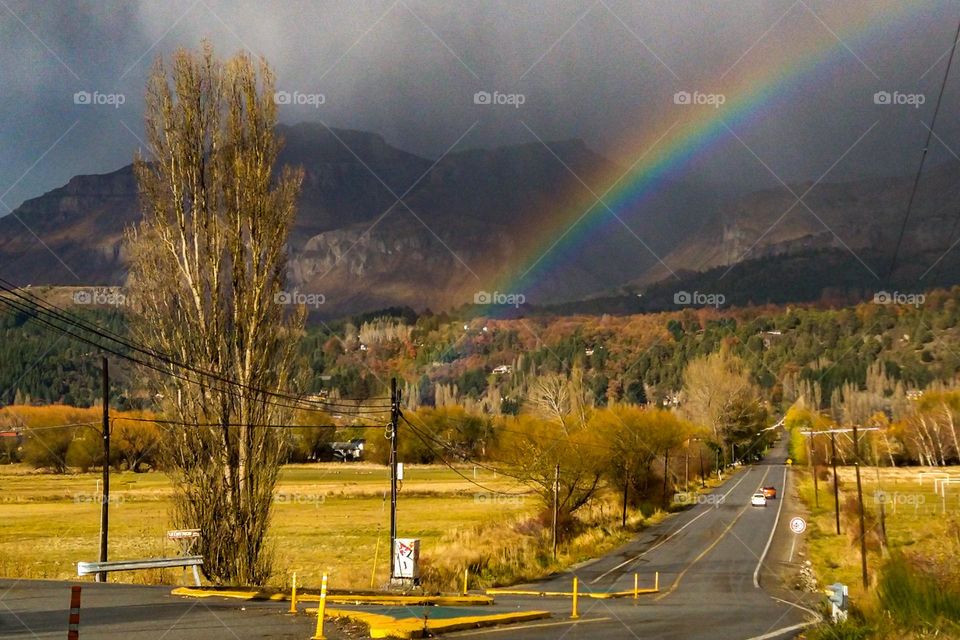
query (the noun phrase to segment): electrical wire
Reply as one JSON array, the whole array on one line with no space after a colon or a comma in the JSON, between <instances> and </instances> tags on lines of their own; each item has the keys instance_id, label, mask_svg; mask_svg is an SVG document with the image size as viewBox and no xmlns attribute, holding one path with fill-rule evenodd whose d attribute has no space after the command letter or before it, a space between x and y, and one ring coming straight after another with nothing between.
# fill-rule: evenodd
<instances>
[{"instance_id":1,"label":"electrical wire","mask_svg":"<svg viewBox=\"0 0 960 640\"><path fill-rule=\"evenodd\" d=\"M268 391L223 377L174 360L125 340L113 337L87 324L48 310L32 303L32 301L0 285L0 291L11 293L22 303L0 295L0 302L11 308L71 337L119 357L164 374L172 376L189 383L203 385L204 383L170 371L71 331L49 320L47 316L51 316L62 323L96 335L158 360L172 367L177 367L224 383L268 396L289 400L298 404L287 404L266 401L276 406L306 410L314 409L359 415L363 414L384 413L390 406L358 406L319 400L311 400L284 393ZM226 388L207 384L213 391L226 392Z\"/></svg>"},{"instance_id":2,"label":"electrical wire","mask_svg":"<svg viewBox=\"0 0 960 640\"><path fill-rule=\"evenodd\" d=\"M345 429L349 428L364 429L383 429L383 424L373 425L300 425L278 424L210 423L196 423L163 419L135 418L131 417L117 416L110 419L117 421L127 421L189 427L228 428L248 427L257 428L302 429L316 428L327 429Z\"/></svg>"},{"instance_id":3,"label":"electrical wire","mask_svg":"<svg viewBox=\"0 0 960 640\"><path fill-rule=\"evenodd\" d=\"M69 424L41 426L33 427L27 426L17 427L10 430L14 431L18 428L23 432L33 432L80 427L91 426L98 426L102 424L102 421L92 421L90 422L75 423Z\"/></svg>"},{"instance_id":4,"label":"electrical wire","mask_svg":"<svg viewBox=\"0 0 960 640\"><path fill-rule=\"evenodd\" d=\"M265 390L229 379L218 374L200 369L176 360L168 354L143 346L108 329L84 320L62 308L17 288L10 282L0 277L0 290L12 295L28 304L32 304L47 314L69 325L79 328L126 347L131 350L161 361L222 382L257 392L296 401L334 407L353 408L353 405L321 400L308 400L298 396ZM367 400L389 400L389 398L378 397ZM384 408L390 406L385 403Z\"/></svg>"},{"instance_id":5,"label":"electrical wire","mask_svg":"<svg viewBox=\"0 0 960 640\"><path fill-rule=\"evenodd\" d=\"M202 381L198 381L122 352L111 348L57 325L38 315L33 314L30 309L20 306L6 298L0 296L0 302L32 317L37 321L74 338L80 341L100 349L116 357L130 361L157 372L180 380L190 384L205 386L211 390L222 393L230 393L229 389L212 385L206 385ZM286 404L264 399L264 404L297 410L312 410L301 405ZM341 411L352 415L371 414L382 414L385 410L358 411L353 412Z\"/></svg>"},{"instance_id":6,"label":"electrical wire","mask_svg":"<svg viewBox=\"0 0 960 640\"><path fill-rule=\"evenodd\" d=\"M915 177L904 217L902 222L894 252L887 275L887 283L890 284L896 265L898 255L900 251L911 212L932 138L945 89L948 79L960 35L960 21L951 46L950 53L930 124L922 151L920 163Z\"/></svg>"},{"instance_id":7,"label":"electrical wire","mask_svg":"<svg viewBox=\"0 0 960 640\"><path fill-rule=\"evenodd\" d=\"M410 422L401 414L401 418L405 421L411 430L424 444L442 463L463 479L489 493L507 496L514 496L523 495L530 492L505 492L487 487L477 482L464 474L433 448L425 436Z\"/></svg>"},{"instance_id":8,"label":"electrical wire","mask_svg":"<svg viewBox=\"0 0 960 640\"><path fill-rule=\"evenodd\" d=\"M426 425L421 425L423 430L421 433L425 435L438 446L440 446L459 458L462 462L471 464L486 470L512 478L525 483L528 479L505 472L500 468L489 466L475 460L469 459L461 452L456 450L452 444L443 441L435 434L430 433ZM404 420L411 428L415 428L402 412L399 417Z\"/></svg>"}]
</instances>

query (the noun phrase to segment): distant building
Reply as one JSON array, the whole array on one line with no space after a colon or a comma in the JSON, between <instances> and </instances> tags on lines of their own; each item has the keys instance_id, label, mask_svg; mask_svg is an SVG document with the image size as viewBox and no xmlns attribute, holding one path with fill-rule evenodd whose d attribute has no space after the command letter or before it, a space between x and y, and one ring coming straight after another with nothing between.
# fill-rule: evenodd
<instances>
[{"instance_id":1,"label":"distant building","mask_svg":"<svg viewBox=\"0 0 960 640\"><path fill-rule=\"evenodd\" d=\"M508 365L500 365L494 368L492 372L495 375L499 375L510 374L513 370L512 365Z\"/></svg>"},{"instance_id":2,"label":"distant building","mask_svg":"<svg viewBox=\"0 0 960 640\"><path fill-rule=\"evenodd\" d=\"M342 461L354 461L362 459L365 443L365 439L354 439L347 442L335 442L331 444L334 459Z\"/></svg>"}]
</instances>

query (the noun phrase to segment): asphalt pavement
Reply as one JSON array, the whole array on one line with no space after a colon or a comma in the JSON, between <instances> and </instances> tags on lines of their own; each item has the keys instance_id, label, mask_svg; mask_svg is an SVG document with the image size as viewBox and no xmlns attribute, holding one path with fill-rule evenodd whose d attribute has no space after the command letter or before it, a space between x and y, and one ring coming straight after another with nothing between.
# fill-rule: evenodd
<instances>
[{"instance_id":1,"label":"asphalt pavement","mask_svg":"<svg viewBox=\"0 0 960 640\"><path fill-rule=\"evenodd\" d=\"M306 616L287 616L278 603L261 603L222 599L200 600L170 596L170 587L160 587L102 583L25 580L0 580L0 639L62 640L66 637L71 584L81 584L80 638L102 640L243 640L265 638L305 640L313 635L315 622Z\"/></svg>"},{"instance_id":2,"label":"asphalt pavement","mask_svg":"<svg viewBox=\"0 0 960 640\"><path fill-rule=\"evenodd\" d=\"M760 640L793 637L814 618L815 600L784 588L784 579L795 565L798 536L788 528L789 517L800 511L788 479L785 449L780 444L761 462L745 467L693 506L640 533L637 538L614 552L569 571L517 589L569 592L575 575L582 591L613 592L632 590L638 573L641 588L651 587L658 571L660 592L633 598L603 599L581 598L578 619L570 620L571 600L560 598L499 595L490 612L543 609L553 612L550 619L531 623L455 633L447 637L498 637L522 640L591 638L618 639L655 638ZM287 616L283 603L239 601L214 598L199 600L171 596L169 587L87 583L83 583L80 637L107 640L244 640L256 638L311 638L315 621L307 616ZM70 582L0 580L0 638L62 639L66 633ZM764 486L776 486L779 497L758 508L750 505L750 496ZM329 637L343 636L328 622Z\"/></svg>"},{"instance_id":3,"label":"asphalt pavement","mask_svg":"<svg viewBox=\"0 0 960 640\"><path fill-rule=\"evenodd\" d=\"M780 512L784 502L792 499L790 488L784 486L788 479L785 445L777 445L760 464L748 465L694 506L641 533L638 538L609 555L549 579L516 588L543 591L570 591L575 575L585 591L614 592L632 590L637 572L641 587L652 585L654 573L659 572L661 592L634 599L581 599L578 620L570 620L571 602L567 599L509 596L498 596L498 606L538 606L555 612L552 620L500 629L464 632L452 635L465 638L483 636L525 639L625 638L729 639L755 640L793 637L816 617L809 598L785 588L780 579L787 559L777 556L792 548L788 518ZM758 508L750 505L750 496L764 486L776 486L779 497Z\"/></svg>"}]
</instances>

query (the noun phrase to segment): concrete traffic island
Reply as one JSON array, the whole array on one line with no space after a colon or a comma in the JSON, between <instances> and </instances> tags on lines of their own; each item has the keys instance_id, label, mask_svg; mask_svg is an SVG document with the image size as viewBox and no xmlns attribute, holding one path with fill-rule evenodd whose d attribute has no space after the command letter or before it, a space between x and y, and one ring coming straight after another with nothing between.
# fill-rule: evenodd
<instances>
[{"instance_id":1,"label":"concrete traffic island","mask_svg":"<svg viewBox=\"0 0 960 640\"><path fill-rule=\"evenodd\" d=\"M325 609L325 617L344 619L367 626L371 638L417 638L463 630L519 623L548 618L551 614L547 611L523 611L492 613L479 609L438 606L429 606L417 608L405 606L401 607L369 607L362 609ZM307 614L317 615L317 609L306 609Z\"/></svg>"},{"instance_id":2,"label":"concrete traffic island","mask_svg":"<svg viewBox=\"0 0 960 640\"><path fill-rule=\"evenodd\" d=\"M366 591L331 591L326 592L326 601L337 604L394 606L483 606L493 604L494 599L487 595L412 595ZM237 587L179 587L171 590L172 595L194 598L205 598L216 597L249 600L290 601L292 596L291 591ZM302 602L318 602L321 597L321 591L308 589L304 590L297 589L296 600Z\"/></svg>"}]
</instances>

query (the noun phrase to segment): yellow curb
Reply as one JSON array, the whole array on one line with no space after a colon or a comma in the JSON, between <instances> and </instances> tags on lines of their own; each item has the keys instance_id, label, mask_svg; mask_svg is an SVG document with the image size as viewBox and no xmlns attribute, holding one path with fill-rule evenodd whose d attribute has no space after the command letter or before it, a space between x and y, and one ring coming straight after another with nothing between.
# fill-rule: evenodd
<instances>
[{"instance_id":1,"label":"yellow curb","mask_svg":"<svg viewBox=\"0 0 960 640\"><path fill-rule=\"evenodd\" d=\"M328 592L326 601L339 604L366 604L392 606L432 605L449 606L479 606L493 604L493 598L485 595L461 596L397 595L385 594L381 595L371 594L332 594ZM289 600L289 594L282 592L230 589L200 589L188 587L179 587L171 591L172 595L198 598L219 597L249 600L260 600L283 601ZM317 602L320 598L320 594L298 591L298 602Z\"/></svg>"},{"instance_id":2,"label":"yellow curb","mask_svg":"<svg viewBox=\"0 0 960 640\"><path fill-rule=\"evenodd\" d=\"M445 619L425 619L412 617L399 619L380 614L340 609L327 609L324 617L337 618L344 618L367 625L371 638L422 638L429 634L438 634L461 630L516 623L549 618L551 613L545 611L516 612L479 616L467 616ZM307 609L306 613L316 615L316 609Z\"/></svg>"},{"instance_id":3,"label":"yellow curb","mask_svg":"<svg viewBox=\"0 0 960 640\"><path fill-rule=\"evenodd\" d=\"M562 597L571 598L574 592L541 591L529 590L498 589L486 589L487 595L505 595L526 596L549 597ZM614 592L577 592L578 598L606 599L632 597L635 593L638 595L658 593L659 589L652 589L647 588L643 589Z\"/></svg>"}]
</instances>

